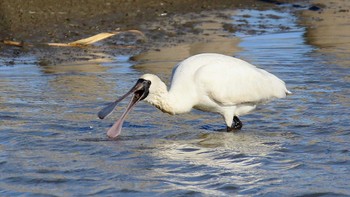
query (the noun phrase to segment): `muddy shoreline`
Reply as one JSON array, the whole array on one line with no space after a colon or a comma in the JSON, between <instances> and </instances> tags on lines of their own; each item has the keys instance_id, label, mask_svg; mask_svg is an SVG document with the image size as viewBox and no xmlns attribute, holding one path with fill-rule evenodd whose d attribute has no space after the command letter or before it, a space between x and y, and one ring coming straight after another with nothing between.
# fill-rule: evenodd
<instances>
[{"instance_id":1,"label":"muddy shoreline","mask_svg":"<svg viewBox=\"0 0 350 197\"><path fill-rule=\"evenodd\" d=\"M143 0L123 1L110 1L106 0L86 1L82 0L72 1L65 0L61 1L48 0L20 0L16 1L4 0L0 6L0 35L2 39L10 39L20 41L55 42L69 42L98 32L113 31L121 29L129 29L140 28L145 22L157 20L172 23L171 19L173 15L194 12L208 11L218 9L258 8L269 4L254 0L242 1L237 0L233 1L225 0L220 0L220 3L212 1L183 0L174 2L154 0L148 1Z\"/></svg>"},{"instance_id":2,"label":"muddy shoreline","mask_svg":"<svg viewBox=\"0 0 350 197\"><path fill-rule=\"evenodd\" d=\"M32 54L36 56L40 65L54 64L98 58L101 53L110 55L123 54L129 54L134 55L147 50L158 50L159 47L179 44L185 42L195 42L201 40L212 40L211 35L224 37L231 36L239 27L234 27L229 23L231 14L222 10L247 9L279 9L279 5L289 1L267 1L249 0L244 2L237 0L222 0L218 3L213 1L184 0L175 2L154 0L150 1L139 0L118 2L105 0L89 1L65 1L21 0L17 1L3 0L0 6L0 40L10 40L33 44L35 47L16 47L0 44L0 55L4 57L13 58L23 55ZM121 31L131 29L136 29L141 31L148 37L146 42L135 35L123 34L108 39L95 46L80 48L60 48L43 46L42 43L55 42L62 42L66 43L88 37L102 32ZM207 27L204 23L214 24L215 27ZM12 59L6 65L13 64Z\"/></svg>"}]
</instances>

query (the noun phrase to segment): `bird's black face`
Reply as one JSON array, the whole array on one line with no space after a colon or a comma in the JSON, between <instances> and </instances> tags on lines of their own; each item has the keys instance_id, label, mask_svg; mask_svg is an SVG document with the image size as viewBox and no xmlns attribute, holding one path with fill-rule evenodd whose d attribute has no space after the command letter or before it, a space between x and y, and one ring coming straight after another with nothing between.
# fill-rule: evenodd
<instances>
[{"instance_id":1,"label":"bird's black face","mask_svg":"<svg viewBox=\"0 0 350 197\"><path fill-rule=\"evenodd\" d=\"M129 95L133 93L135 93L134 94L125 111L120 119L116 121L116 123L111 127L107 133L108 137L114 138L118 136L121 131L121 128L124 121L127 115L136 104L138 102L141 100L145 99L148 95L149 93L149 89L151 85L151 81L143 79L138 79L138 80L135 85L131 88L131 90L121 97L114 102L110 104L104 108L98 113L98 118L103 119L107 116L113 111L117 104Z\"/></svg>"},{"instance_id":2,"label":"bird's black face","mask_svg":"<svg viewBox=\"0 0 350 197\"><path fill-rule=\"evenodd\" d=\"M134 90L134 88L139 89L134 92L134 97L135 95L136 99L142 100L146 98L147 97L149 93L149 89L151 85L151 81L143 79L139 79L133 88Z\"/></svg>"}]
</instances>

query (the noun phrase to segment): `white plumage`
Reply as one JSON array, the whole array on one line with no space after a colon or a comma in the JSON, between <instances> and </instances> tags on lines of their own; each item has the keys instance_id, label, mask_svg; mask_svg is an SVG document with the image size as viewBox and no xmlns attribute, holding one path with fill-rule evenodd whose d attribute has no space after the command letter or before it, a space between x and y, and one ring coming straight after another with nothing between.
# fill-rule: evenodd
<instances>
[{"instance_id":1,"label":"white plumage","mask_svg":"<svg viewBox=\"0 0 350 197\"><path fill-rule=\"evenodd\" d=\"M141 75L140 80L148 82L147 90L142 89L142 95L138 95L139 100L145 100L164 112L171 114L177 114L189 112L193 108L204 111L218 113L222 115L229 130L239 129L243 126L238 117L245 114L255 109L256 105L270 100L276 98L282 98L291 93L287 89L283 81L267 71L258 68L242 60L232 57L224 55L211 53L205 53L192 56L177 64L173 70L171 84L169 90L163 81L158 77L152 74Z\"/></svg>"},{"instance_id":2,"label":"white plumage","mask_svg":"<svg viewBox=\"0 0 350 197\"><path fill-rule=\"evenodd\" d=\"M181 62L174 68L169 92L167 91L166 86L156 75L146 74L139 78L151 81L149 93L145 100L161 110L170 114L178 114L188 112L193 108L204 111L212 112L221 114L224 118L227 126L231 127L233 121L233 117L246 114L254 109L258 103L266 102L274 98L283 98L290 93L287 89L284 82L274 75L256 67L242 60L232 57L224 55L211 53L205 53L190 57Z\"/></svg>"}]
</instances>

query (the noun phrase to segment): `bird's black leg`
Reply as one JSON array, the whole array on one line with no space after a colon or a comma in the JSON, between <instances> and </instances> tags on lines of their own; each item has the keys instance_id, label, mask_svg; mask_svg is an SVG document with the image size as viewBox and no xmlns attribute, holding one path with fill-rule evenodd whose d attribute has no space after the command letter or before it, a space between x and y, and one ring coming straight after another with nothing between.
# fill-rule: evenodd
<instances>
[{"instance_id":1,"label":"bird's black leg","mask_svg":"<svg viewBox=\"0 0 350 197\"><path fill-rule=\"evenodd\" d=\"M231 127L227 127L227 132L239 130L241 129L243 125L242 123L237 116L234 116L233 120L234 122Z\"/></svg>"},{"instance_id":2,"label":"bird's black leg","mask_svg":"<svg viewBox=\"0 0 350 197\"><path fill-rule=\"evenodd\" d=\"M241 129L243 125L239 118L236 116L235 115L233 119L234 121L233 127L236 129Z\"/></svg>"}]
</instances>

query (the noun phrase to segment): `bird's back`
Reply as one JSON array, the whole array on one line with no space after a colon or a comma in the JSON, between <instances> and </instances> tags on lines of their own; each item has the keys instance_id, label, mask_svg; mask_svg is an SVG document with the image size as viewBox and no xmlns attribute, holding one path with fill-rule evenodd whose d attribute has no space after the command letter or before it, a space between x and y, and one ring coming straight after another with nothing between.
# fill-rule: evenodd
<instances>
[{"instance_id":1,"label":"bird's back","mask_svg":"<svg viewBox=\"0 0 350 197\"><path fill-rule=\"evenodd\" d=\"M217 102L222 105L231 105L250 102L254 103L266 101L275 98L281 98L285 97L287 93L291 93L286 88L284 82L272 74L264 70L258 68L242 60L224 55L212 53L205 53L189 57L180 63L173 69L172 81L170 91L174 91L179 90L184 91L185 89L189 92L196 92L201 91L199 95L206 95Z\"/></svg>"}]
</instances>

